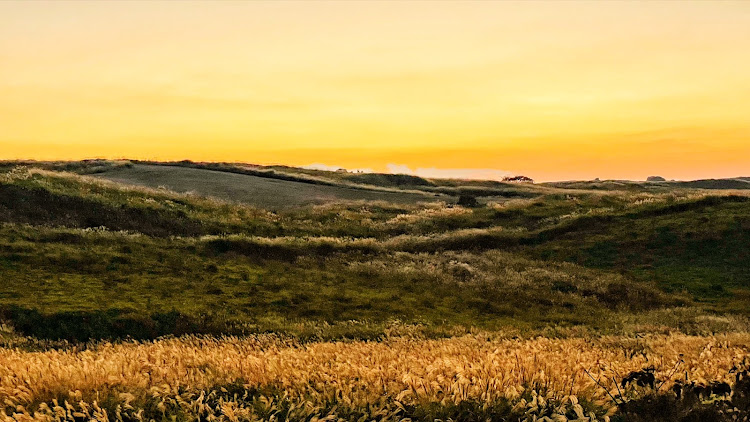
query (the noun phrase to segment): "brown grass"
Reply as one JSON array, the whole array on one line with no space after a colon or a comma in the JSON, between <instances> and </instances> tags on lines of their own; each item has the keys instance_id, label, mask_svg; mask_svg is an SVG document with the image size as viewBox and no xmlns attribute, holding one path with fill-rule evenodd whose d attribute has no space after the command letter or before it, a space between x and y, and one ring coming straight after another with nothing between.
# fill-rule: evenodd
<instances>
[{"instance_id":1,"label":"brown grass","mask_svg":"<svg viewBox=\"0 0 750 422\"><path fill-rule=\"evenodd\" d=\"M642 338L631 337L506 339L488 333L437 340L397 337L381 342L328 342L300 344L273 336L214 339L190 337L143 343L102 344L87 350L33 352L0 349L0 401L6 406L3 420L72 420L75 416L98 419L143 418L143 403L154 402L158 413L178 408L187 419L213 415L218 420L261 420L264 407L280 406L281 401L293 404L293 419L333 416L346 409L366 409L370 414L383 416L394 411L393 419L398 419L399 408L433 403L448 406L474 401L489 403L504 401L529 414L547 414L554 402L557 414L582 410L579 399L591 409L599 409L599 418L616 410L609 396L619 394L612 380L618 380L631 371L654 365L657 379L665 382L662 390L667 391L674 379L687 377L699 381L721 380L731 382L729 369L747 356L750 334L732 334L702 337L679 335L655 335ZM230 383L241 384L246 391L261 392L251 401L235 395L211 401L206 397L218 397ZM102 403L106 399L118 406L107 415ZM638 397L638 387L621 392L627 397ZM672 373L676 363L680 362L679 371ZM596 384L586 371L602 385Z\"/></svg>"}]
</instances>

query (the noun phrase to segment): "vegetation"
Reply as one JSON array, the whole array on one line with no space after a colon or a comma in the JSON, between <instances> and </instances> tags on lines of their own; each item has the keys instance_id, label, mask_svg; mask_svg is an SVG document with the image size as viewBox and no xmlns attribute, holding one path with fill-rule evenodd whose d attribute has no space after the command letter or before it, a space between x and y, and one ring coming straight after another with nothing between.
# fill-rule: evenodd
<instances>
[{"instance_id":1,"label":"vegetation","mask_svg":"<svg viewBox=\"0 0 750 422\"><path fill-rule=\"evenodd\" d=\"M435 201L440 199L423 192L409 191L344 184L339 185L322 180L300 178L296 176L287 176L270 171L244 170L237 172L218 171L179 166L153 165L136 164L132 167L122 167L97 174L98 177L122 183L135 184L154 188L165 187L178 192L194 192L231 201L237 201L265 208L279 209L308 204L318 204L338 200L356 200L385 201L395 203L414 203L422 201Z\"/></svg>"},{"instance_id":2,"label":"vegetation","mask_svg":"<svg viewBox=\"0 0 750 422\"><path fill-rule=\"evenodd\" d=\"M743 191L684 188L670 182L585 182L546 184L428 180L340 172L324 176L304 169L283 169L286 179L238 173L234 165L181 164L177 167L145 163L91 161L74 163L4 163L0 168L0 291L0 396L7 417L70 420L99 419L149 420L226 418L230 420L340 418L443 420L522 420L537 417L655 420L659 414L673 415L663 420L722 420L746 413L747 383L736 377L750 344L747 334L750 302L750 195ZM359 193L327 203L262 208L238 196L230 202L196 194L118 184L100 176L142 172L144 164L168 172L222 173L249 183L268 180L283 188L277 196L309 186ZM736 389L730 397L677 395L670 387L679 378L689 392L715 381ZM615 382L640 371L656 376L660 386L615 386ZM188 337L150 341L169 334ZM393 200L389 195L407 195L410 200Z\"/></svg>"},{"instance_id":3,"label":"vegetation","mask_svg":"<svg viewBox=\"0 0 750 422\"><path fill-rule=\"evenodd\" d=\"M677 308L694 316L675 322L674 328L689 329L704 313L731 312L737 317L747 317L750 225L747 196L688 192L664 194L601 193L545 194L536 199L514 199L474 209L442 204L340 203L274 212L160 190L125 187L71 174L17 168L4 174L0 188L0 263L4 286L0 298L3 316L21 332L43 338L155 337L163 334L277 331L303 320L315 324L339 324L352 320L367 322L368 328L352 336L375 336L393 319L436 326L539 329L551 324L615 331L624 329L623 320L649 319L648 312Z\"/></svg>"},{"instance_id":4,"label":"vegetation","mask_svg":"<svg viewBox=\"0 0 750 422\"><path fill-rule=\"evenodd\" d=\"M73 172L79 174L90 174L114 181L151 187L166 186L173 190L185 192L192 191L211 196L246 203L265 208L280 208L315 203L327 203L337 200L382 200L390 202L413 203L422 201L449 200L448 196L458 196L465 194L487 197L535 197L539 189L533 186L520 186L516 183L492 181L441 179L426 179L416 176L397 174L353 173L342 171L335 172L282 166L260 166L241 163L204 163L188 161L166 162L131 160L114 161L104 160L85 160L77 162L17 162L0 162L0 169L23 165L47 170ZM208 170L212 171L191 171L187 170ZM281 200L276 197L281 192Z\"/></svg>"},{"instance_id":5,"label":"vegetation","mask_svg":"<svg viewBox=\"0 0 750 422\"><path fill-rule=\"evenodd\" d=\"M748 334L695 337L681 335L587 339L507 338L492 332L435 340L402 335L375 342L323 342L304 344L272 335L220 339L189 337L142 343L99 344L90 348L34 352L0 349L0 397L5 408L0 417L8 421L49 420L69 421L92 420L220 420L224 421L283 420L430 420L492 421L573 420L741 420L748 415L747 363L741 357L750 345ZM696 386L727 385L696 396L688 389L678 397L673 391L675 384ZM627 383L628 374L642 372L653 374L653 383Z\"/></svg>"}]
</instances>

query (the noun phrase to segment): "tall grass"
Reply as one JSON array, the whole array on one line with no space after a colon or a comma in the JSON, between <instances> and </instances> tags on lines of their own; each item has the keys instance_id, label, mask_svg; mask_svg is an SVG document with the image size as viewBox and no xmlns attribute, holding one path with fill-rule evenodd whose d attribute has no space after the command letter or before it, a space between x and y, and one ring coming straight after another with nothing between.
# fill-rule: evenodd
<instances>
[{"instance_id":1,"label":"tall grass","mask_svg":"<svg viewBox=\"0 0 750 422\"><path fill-rule=\"evenodd\" d=\"M735 382L731 369L742 365L750 340L747 334L695 337L680 335L659 336L552 339L547 338L513 339L484 333L437 340L393 336L381 342L326 342L301 344L271 335L242 338L227 337L219 339L190 337L142 343L98 344L83 350L75 349L40 352L0 349L0 399L5 410L0 415L4 421L57 420L226 420L400 420L407 418L415 420L535 420L546 417L556 420L605 420L618 414L617 402L636 400L658 392L665 395L676 380ZM616 385L627 373L653 367L656 386Z\"/></svg>"}]
</instances>

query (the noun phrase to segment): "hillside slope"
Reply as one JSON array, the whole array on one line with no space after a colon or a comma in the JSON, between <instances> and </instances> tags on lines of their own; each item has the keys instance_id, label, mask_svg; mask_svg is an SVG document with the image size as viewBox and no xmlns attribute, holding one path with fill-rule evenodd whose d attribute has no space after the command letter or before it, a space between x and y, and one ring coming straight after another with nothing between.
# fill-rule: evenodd
<instances>
[{"instance_id":1,"label":"hillside slope","mask_svg":"<svg viewBox=\"0 0 750 422\"><path fill-rule=\"evenodd\" d=\"M308 183L220 171L175 166L140 164L136 164L131 167L122 167L98 173L94 176L121 183L138 185L155 188L164 187L177 192L192 192L205 196L211 196L226 200L245 203L264 208L277 209L310 204L318 204L345 200L380 201L409 204L424 201L436 201L447 197L409 192L392 192L359 188Z\"/></svg>"},{"instance_id":2,"label":"hillside slope","mask_svg":"<svg viewBox=\"0 0 750 422\"><path fill-rule=\"evenodd\" d=\"M392 320L418 324L437 332L463 327L508 328L534 330L573 326L605 332L621 332L647 326L702 332L730 328L737 316L708 319L708 315L728 311L747 316L750 302L748 254L750 235L750 202L747 196L719 192L654 194L551 189L537 199L517 199L478 208L465 208L443 204L343 203L269 211L240 204L118 184L87 176L19 168L0 174L0 319L24 333L41 337L79 339L128 336L147 338L170 333L238 333L270 331L319 336L368 338L381 335Z\"/></svg>"}]
</instances>

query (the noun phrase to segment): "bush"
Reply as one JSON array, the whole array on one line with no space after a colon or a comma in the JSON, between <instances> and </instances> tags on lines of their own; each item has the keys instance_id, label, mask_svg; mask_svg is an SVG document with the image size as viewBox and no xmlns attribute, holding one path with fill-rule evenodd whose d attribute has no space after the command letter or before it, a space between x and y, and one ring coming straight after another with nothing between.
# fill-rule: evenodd
<instances>
[{"instance_id":1,"label":"bush","mask_svg":"<svg viewBox=\"0 0 750 422\"><path fill-rule=\"evenodd\" d=\"M217 321L210 315L195 317L177 311L157 312L150 315L135 314L127 310L109 309L101 311L67 311L44 314L37 310L13 306L0 309L0 319L10 322L18 333L40 339L77 341L82 342L91 340L131 338L141 340L153 339L167 335L182 335L192 333L214 334L231 333L231 328L227 323Z\"/></svg>"},{"instance_id":2,"label":"bush","mask_svg":"<svg viewBox=\"0 0 750 422\"><path fill-rule=\"evenodd\" d=\"M458 205L466 207L475 207L479 206L479 204L475 196L469 195L460 195L458 199L457 204Z\"/></svg>"}]
</instances>

